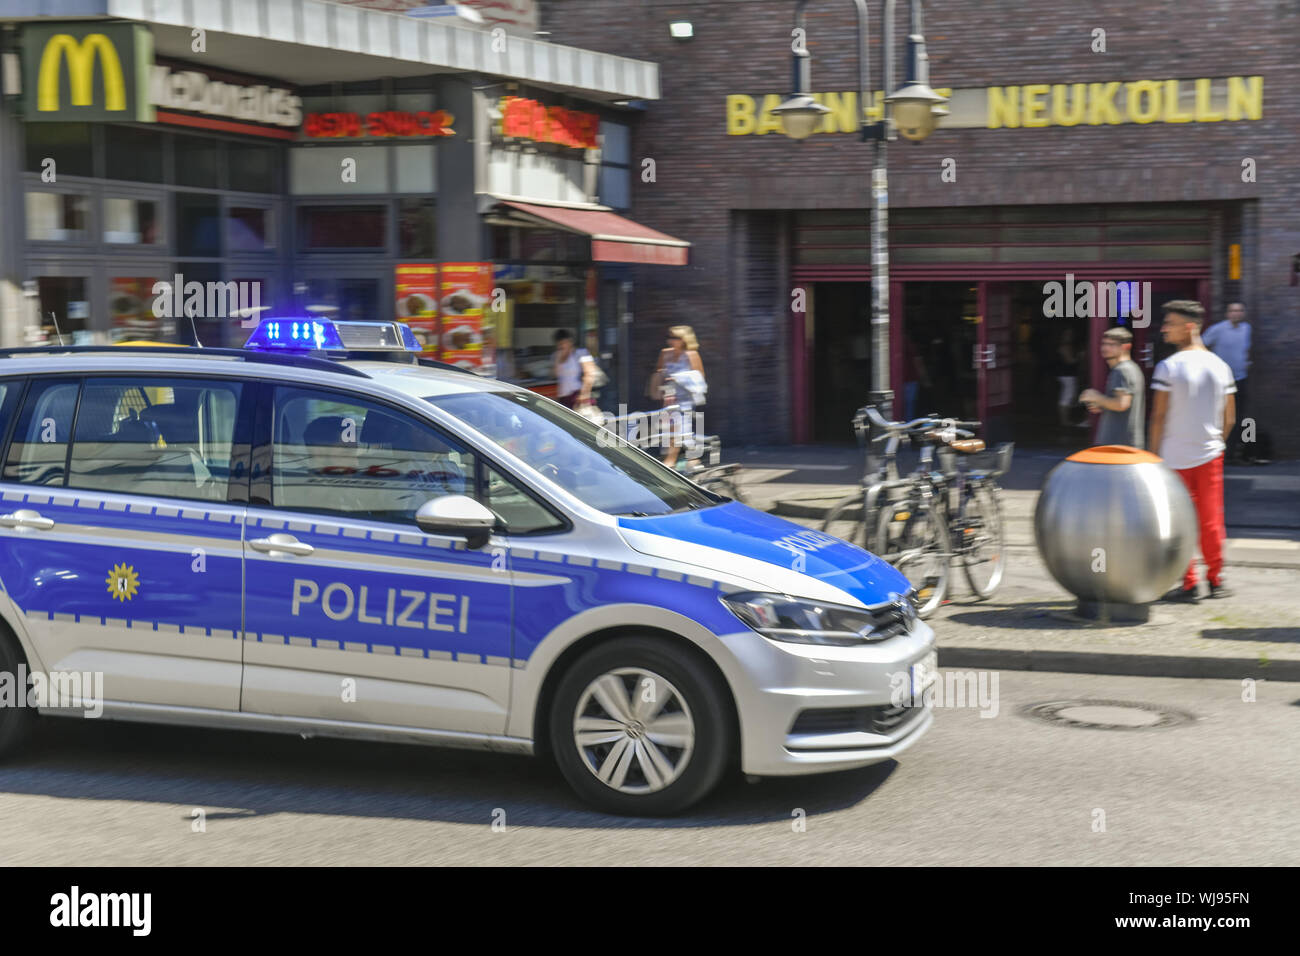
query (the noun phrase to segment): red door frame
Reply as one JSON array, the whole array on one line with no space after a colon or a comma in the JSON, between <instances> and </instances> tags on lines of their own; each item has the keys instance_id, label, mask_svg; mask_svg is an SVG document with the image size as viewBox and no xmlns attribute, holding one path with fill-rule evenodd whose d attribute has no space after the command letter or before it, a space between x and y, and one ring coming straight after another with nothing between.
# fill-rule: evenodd
<instances>
[{"instance_id":1,"label":"red door frame","mask_svg":"<svg viewBox=\"0 0 1300 956\"><path fill-rule=\"evenodd\" d=\"M796 282L794 288L804 290L805 311L799 312L794 310L795 296L791 296L789 309L792 403L792 441L796 444L807 444L813 435L812 406L808 392L811 381L810 368L812 352L808 322L809 310L814 306L812 282Z\"/></svg>"}]
</instances>

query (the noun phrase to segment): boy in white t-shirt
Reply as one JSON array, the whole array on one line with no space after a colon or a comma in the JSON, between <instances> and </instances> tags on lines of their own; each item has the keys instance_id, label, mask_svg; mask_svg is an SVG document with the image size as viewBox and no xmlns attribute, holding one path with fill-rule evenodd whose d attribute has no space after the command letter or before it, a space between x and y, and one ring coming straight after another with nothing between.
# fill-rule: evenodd
<instances>
[{"instance_id":1,"label":"boy in white t-shirt","mask_svg":"<svg viewBox=\"0 0 1300 956\"><path fill-rule=\"evenodd\" d=\"M1200 335L1205 310L1194 300L1175 300L1164 304L1163 338L1179 350L1158 364L1152 375L1153 400L1149 446L1181 477L1194 503L1198 519L1200 550L1206 564L1210 598L1230 596L1222 580L1222 549L1226 534L1223 503L1223 471L1224 441L1236 420L1234 375L1228 365L1203 345ZM1170 592L1165 599L1194 603L1199 599L1195 556L1184 575L1182 587Z\"/></svg>"}]
</instances>

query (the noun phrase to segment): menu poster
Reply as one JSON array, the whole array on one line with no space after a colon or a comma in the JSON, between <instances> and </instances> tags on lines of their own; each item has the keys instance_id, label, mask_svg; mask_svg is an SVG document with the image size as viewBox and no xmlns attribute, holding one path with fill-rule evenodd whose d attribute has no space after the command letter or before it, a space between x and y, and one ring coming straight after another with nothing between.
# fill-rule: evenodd
<instances>
[{"instance_id":1,"label":"menu poster","mask_svg":"<svg viewBox=\"0 0 1300 956\"><path fill-rule=\"evenodd\" d=\"M432 264L398 264L395 271L396 316L411 328L422 349L421 355L437 357L438 351L437 266Z\"/></svg>"},{"instance_id":2,"label":"menu poster","mask_svg":"<svg viewBox=\"0 0 1300 956\"><path fill-rule=\"evenodd\" d=\"M491 263L443 263L440 268L440 293L438 304L441 319L440 360L471 370L479 370L485 363L490 364L494 361L494 330L490 318L485 326L484 318L490 307L493 281L493 267Z\"/></svg>"},{"instance_id":3,"label":"menu poster","mask_svg":"<svg viewBox=\"0 0 1300 956\"><path fill-rule=\"evenodd\" d=\"M111 277L108 309L112 327L111 336L114 341L147 340L157 341L170 339L175 331L175 318L161 319L155 316L153 288L157 281L152 278L130 277Z\"/></svg>"}]
</instances>

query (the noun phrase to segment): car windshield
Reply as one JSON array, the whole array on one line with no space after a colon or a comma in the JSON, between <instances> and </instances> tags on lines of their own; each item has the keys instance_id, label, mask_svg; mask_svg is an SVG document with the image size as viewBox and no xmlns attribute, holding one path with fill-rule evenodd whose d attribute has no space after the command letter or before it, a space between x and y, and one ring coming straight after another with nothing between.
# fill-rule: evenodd
<instances>
[{"instance_id":1,"label":"car windshield","mask_svg":"<svg viewBox=\"0 0 1300 956\"><path fill-rule=\"evenodd\" d=\"M673 471L606 430L536 394L529 392L502 391L430 396L424 399L449 413L511 453L590 506L612 515L645 517L714 506L726 500L703 491Z\"/></svg>"}]
</instances>

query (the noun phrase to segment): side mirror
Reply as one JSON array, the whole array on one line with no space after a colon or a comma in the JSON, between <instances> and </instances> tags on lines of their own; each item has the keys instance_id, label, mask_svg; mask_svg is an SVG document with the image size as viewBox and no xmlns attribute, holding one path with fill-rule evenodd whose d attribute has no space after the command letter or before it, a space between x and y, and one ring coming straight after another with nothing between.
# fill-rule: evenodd
<instances>
[{"instance_id":1,"label":"side mirror","mask_svg":"<svg viewBox=\"0 0 1300 956\"><path fill-rule=\"evenodd\" d=\"M448 495L426 501L416 512L415 521L422 531L432 534L465 537L469 549L479 549L487 543L496 521L495 515L474 499L463 495Z\"/></svg>"}]
</instances>

